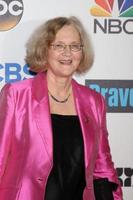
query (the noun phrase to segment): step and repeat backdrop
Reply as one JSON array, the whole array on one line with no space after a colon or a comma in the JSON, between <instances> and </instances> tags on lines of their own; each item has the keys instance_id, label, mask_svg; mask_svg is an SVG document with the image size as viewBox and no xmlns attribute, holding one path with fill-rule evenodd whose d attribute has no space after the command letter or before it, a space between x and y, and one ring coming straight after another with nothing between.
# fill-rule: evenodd
<instances>
[{"instance_id":1,"label":"step and repeat backdrop","mask_svg":"<svg viewBox=\"0 0 133 200\"><path fill-rule=\"evenodd\" d=\"M133 200L133 155L132 151L133 143L133 52L133 0L53 0L40 0L36 1L28 0L0 0L0 90L7 82L13 82L22 80L34 76L29 73L27 64L24 62L25 52L25 44L31 33L42 23L50 18L58 16L69 16L73 15L78 17L83 23L91 37L95 52L95 60L93 66L90 71L83 76L76 76L74 77L78 82L87 86L101 93L105 98L107 106L107 123L109 134L109 138L112 154L124 194L124 200Z\"/></svg>"}]
</instances>

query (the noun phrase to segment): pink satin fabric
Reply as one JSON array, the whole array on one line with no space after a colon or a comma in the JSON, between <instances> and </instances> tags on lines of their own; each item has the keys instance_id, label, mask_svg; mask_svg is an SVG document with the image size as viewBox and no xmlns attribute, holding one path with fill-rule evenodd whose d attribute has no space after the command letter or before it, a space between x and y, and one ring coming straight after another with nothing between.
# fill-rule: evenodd
<instances>
[{"instance_id":1,"label":"pink satin fabric","mask_svg":"<svg viewBox=\"0 0 133 200\"><path fill-rule=\"evenodd\" d=\"M52 167L52 133L50 113L47 86L46 77L45 73L40 73L33 78L11 84L7 84L3 89L0 95L0 200L43 200L48 176ZM108 143L108 135L106 127L105 104L103 99L100 94L97 93L86 87L80 85L73 80L72 85L74 94L76 110L79 117L82 130L84 143L86 182L86 187L83 196L83 200L95 200L93 188L93 178L107 177L111 181L119 184L118 181L110 153L110 149ZM122 200L122 194L120 186L114 193L114 200Z\"/></svg>"}]
</instances>

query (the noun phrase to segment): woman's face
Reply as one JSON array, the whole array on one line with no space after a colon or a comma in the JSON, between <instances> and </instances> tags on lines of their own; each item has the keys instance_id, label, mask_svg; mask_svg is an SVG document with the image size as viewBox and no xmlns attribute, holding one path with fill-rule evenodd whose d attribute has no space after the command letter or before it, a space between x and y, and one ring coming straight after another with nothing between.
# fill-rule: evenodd
<instances>
[{"instance_id":1,"label":"woman's face","mask_svg":"<svg viewBox=\"0 0 133 200\"><path fill-rule=\"evenodd\" d=\"M81 61L82 57L82 47L80 47L81 43L79 34L75 28L71 25L66 25L58 31L56 35L55 39L52 43L48 50L48 71L52 73L56 76L61 77L71 77L78 67Z\"/></svg>"}]
</instances>

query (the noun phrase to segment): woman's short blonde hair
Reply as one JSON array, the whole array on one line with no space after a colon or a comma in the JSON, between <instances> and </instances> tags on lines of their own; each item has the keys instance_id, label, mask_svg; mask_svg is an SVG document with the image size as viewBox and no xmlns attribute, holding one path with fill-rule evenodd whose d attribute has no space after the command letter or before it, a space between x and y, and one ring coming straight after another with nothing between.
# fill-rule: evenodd
<instances>
[{"instance_id":1,"label":"woman's short blonde hair","mask_svg":"<svg viewBox=\"0 0 133 200\"><path fill-rule=\"evenodd\" d=\"M54 40L58 31L64 26L67 25L71 25L75 27L79 34L81 39L81 42L83 46L83 56L80 64L76 72L80 74L81 73L85 72L91 67L93 63L94 57L93 49L91 43L90 38L85 29L83 25L77 17L72 16L70 17L58 17L51 19L47 21L38 28L36 30L29 39L26 45L26 55L25 59L26 63L30 66L30 70L34 72L39 72L48 70L47 69L47 52L50 45Z\"/></svg>"}]
</instances>

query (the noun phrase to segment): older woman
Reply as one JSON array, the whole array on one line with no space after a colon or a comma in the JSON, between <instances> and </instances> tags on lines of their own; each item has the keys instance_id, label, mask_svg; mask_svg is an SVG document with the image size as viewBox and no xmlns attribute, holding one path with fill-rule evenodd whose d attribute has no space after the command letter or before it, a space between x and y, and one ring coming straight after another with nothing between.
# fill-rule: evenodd
<instances>
[{"instance_id":1,"label":"older woman","mask_svg":"<svg viewBox=\"0 0 133 200\"><path fill-rule=\"evenodd\" d=\"M27 43L27 51L26 60L32 71L39 73L33 78L12 84L8 84L3 88L0 98L0 200L83 200L93 200L97 199L116 200L122 200L122 196L116 173L111 157L106 126L105 105L104 101L101 95L90 89L77 83L72 77L74 73L82 73L88 70L91 66L93 62L93 53L88 36L81 22L75 17L60 17L49 20L39 28L35 32Z\"/></svg>"}]
</instances>

